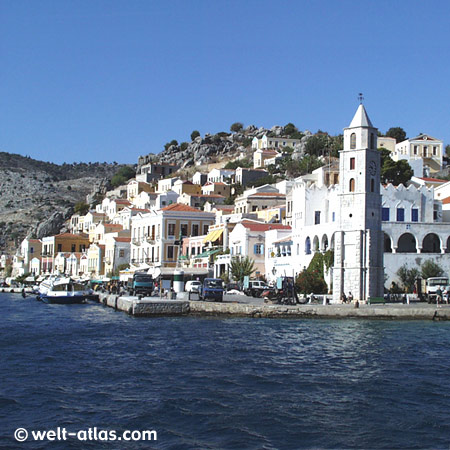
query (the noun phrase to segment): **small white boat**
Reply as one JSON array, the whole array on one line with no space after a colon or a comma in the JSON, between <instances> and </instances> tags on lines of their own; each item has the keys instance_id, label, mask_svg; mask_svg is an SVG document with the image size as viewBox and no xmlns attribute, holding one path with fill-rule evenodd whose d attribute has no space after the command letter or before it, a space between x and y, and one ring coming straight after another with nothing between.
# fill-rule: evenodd
<instances>
[{"instance_id":1,"label":"small white boat","mask_svg":"<svg viewBox=\"0 0 450 450\"><path fill-rule=\"evenodd\" d=\"M91 290L86 286L67 277L59 277L57 278L51 278L44 281L39 285L39 290L38 299L39 299L46 303L57 304L65 304L84 303L91 294Z\"/></svg>"}]
</instances>

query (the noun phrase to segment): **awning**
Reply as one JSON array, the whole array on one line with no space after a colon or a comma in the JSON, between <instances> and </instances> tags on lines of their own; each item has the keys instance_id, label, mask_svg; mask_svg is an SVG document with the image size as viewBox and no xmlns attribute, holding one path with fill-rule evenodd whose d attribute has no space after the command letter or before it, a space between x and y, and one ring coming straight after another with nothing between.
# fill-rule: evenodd
<instances>
[{"instance_id":1,"label":"awning","mask_svg":"<svg viewBox=\"0 0 450 450\"><path fill-rule=\"evenodd\" d=\"M222 228L211 231L211 232L207 233L209 234L203 239L203 243L210 242L214 242L218 240L222 234L224 230L223 228Z\"/></svg>"},{"instance_id":2,"label":"awning","mask_svg":"<svg viewBox=\"0 0 450 450\"><path fill-rule=\"evenodd\" d=\"M213 250L208 250L201 253L197 255L193 256L191 257L195 259L199 258L203 258L208 257L222 250L223 249L211 249Z\"/></svg>"},{"instance_id":3,"label":"awning","mask_svg":"<svg viewBox=\"0 0 450 450\"><path fill-rule=\"evenodd\" d=\"M177 259L182 260L189 260L189 257L186 255L179 255L181 256Z\"/></svg>"}]
</instances>

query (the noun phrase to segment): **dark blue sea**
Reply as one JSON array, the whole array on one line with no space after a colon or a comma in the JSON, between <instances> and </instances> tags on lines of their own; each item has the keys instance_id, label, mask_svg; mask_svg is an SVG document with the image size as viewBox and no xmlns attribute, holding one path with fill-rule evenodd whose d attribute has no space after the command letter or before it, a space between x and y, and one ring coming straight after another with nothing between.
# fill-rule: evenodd
<instances>
[{"instance_id":1,"label":"dark blue sea","mask_svg":"<svg viewBox=\"0 0 450 450\"><path fill-rule=\"evenodd\" d=\"M48 305L17 295L0 294L0 448L73 448L250 449L411 448L450 449L450 323L425 321L301 320L174 318L136 319L97 304L75 305ZM127 442L79 441L75 438L57 442L16 442L12 436L17 428L32 430L54 430L59 426L73 433L95 427L105 430L157 430L157 442Z\"/></svg>"}]
</instances>

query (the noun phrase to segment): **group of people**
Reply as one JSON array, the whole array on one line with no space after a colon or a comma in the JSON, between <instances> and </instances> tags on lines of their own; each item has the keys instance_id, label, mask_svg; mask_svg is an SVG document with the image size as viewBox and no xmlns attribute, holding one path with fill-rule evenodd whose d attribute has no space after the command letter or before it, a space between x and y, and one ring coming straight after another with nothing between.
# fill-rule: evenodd
<instances>
[{"instance_id":1,"label":"group of people","mask_svg":"<svg viewBox=\"0 0 450 450\"><path fill-rule=\"evenodd\" d=\"M449 300L450 294L449 290L443 291L441 286L439 286L436 291L436 304L443 303L449 304Z\"/></svg>"},{"instance_id":2,"label":"group of people","mask_svg":"<svg viewBox=\"0 0 450 450\"><path fill-rule=\"evenodd\" d=\"M342 303L352 303L354 298L352 293L350 290L348 296L346 296L345 292L343 292L341 297Z\"/></svg>"}]
</instances>

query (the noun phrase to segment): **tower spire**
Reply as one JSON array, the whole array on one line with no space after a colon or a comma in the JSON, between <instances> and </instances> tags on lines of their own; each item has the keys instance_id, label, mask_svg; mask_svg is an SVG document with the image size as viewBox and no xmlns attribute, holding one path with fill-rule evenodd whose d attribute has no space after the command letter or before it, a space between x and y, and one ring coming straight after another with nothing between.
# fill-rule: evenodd
<instances>
[{"instance_id":1,"label":"tower spire","mask_svg":"<svg viewBox=\"0 0 450 450\"><path fill-rule=\"evenodd\" d=\"M364 98L363 93L359 93L358 95L358 99L360 104L364 104L363 103Z\"/></svg>"}]
</instances>

